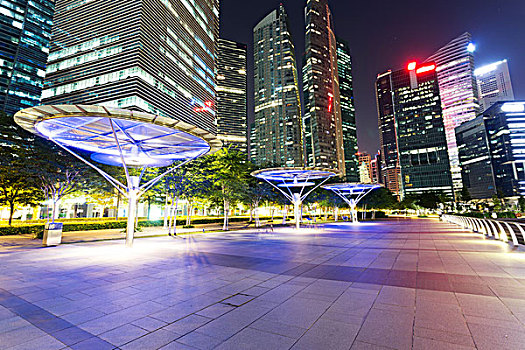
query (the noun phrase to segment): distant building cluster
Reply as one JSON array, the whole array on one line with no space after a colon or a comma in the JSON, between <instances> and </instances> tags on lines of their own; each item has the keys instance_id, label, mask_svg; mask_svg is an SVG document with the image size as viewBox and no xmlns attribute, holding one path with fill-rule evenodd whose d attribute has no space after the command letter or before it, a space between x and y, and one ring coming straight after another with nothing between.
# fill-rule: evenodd
<instances>
[{"instance_id":1,"label":"distant building cluster","mask_svg":"<svg viewBox=\"0 0 525 350\"><path fill-rule=\"evenodd\" d=\"M301 58L302 70L298 69L294 43L289 27L288 16L282 4L253 27L253 71L248 71L248 45L219 37L219 0L174 0L128 1L124 7L120 2L105 0L80 1L58 0L8 0L1 3L4 33L0 61L0 106L9 116L24 108L44 104L83 104L122 108L154 114L197 126L218 135L225 146L241 150L257 166L318 167L338 170L346 182L381 183L400 198L408 195L435 192L456 196L467 191L475 198L487 198L499 193L509 196L525 195L524 155L525 103L515 100L507 59L477 68L474 61L475 46L469 32L459 35L422 62L407 62L406 66L378 74L375 85L381 150L374 156L358 152L352 59L349 43L337 36L328 0L305 0L305 51ZM253 121L248 124L248 79L253 80Z\"/></svg>"},{"instance_id":2,"label":"distant building cluster","mask_svg":"<svg viewBox=\"0 0 525 350\"><path fill-rule=\"evenodd\" d=\"M469 33L465 33L451 41L423 62L409 62L403 69L392 70L379 74L376 81L376 91L381 149L381 183L401 198L408 195L435 192L456 198L468 192L475 199L489 198L495 195L518 196L525 193L525 185L520 191L520 181L524 180L519 171L524 166L518 150L510 151L518 142L521 132L515 123L508 123L509 109L516 109L510 116L519 117L521 102L502 103L515 100L506 59L475 70L474 56L475 46Z\"/></svg>"}]
</instances>

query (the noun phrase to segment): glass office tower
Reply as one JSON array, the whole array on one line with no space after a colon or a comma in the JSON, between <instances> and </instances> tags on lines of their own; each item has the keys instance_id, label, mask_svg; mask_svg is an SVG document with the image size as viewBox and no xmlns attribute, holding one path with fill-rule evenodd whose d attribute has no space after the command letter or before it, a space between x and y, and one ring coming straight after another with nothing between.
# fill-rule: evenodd
<instances>
[{"instance_id":1,"label":"glass office tower","mask_svg":"<svg viewBox=\"0 0 525 350\"><path fill-rule=\"evenodd\" d=\"M100 0L82 1L57 0L51 47L43 96L44 104L89 104L124 108L152 113L186 122L216 134L216 91L215 66L218 31L219 0L159 0L141 1L137 0L121 1Z\"/></svg>"},{"instance_id":2,"label":"glass office tower","mask_svg":"<svg viewBox=\"0 0 525 350\"><path fill-rule=\"evenodd\" d=\"M48 0L5 0L0 2L0 11L1 31L0 42L1 47L0 54L0 109L10 116L22 109L40 104L42 90L49 50L49 46L54 9L54 1Z\"/></svg>"},{"instance_id":3,"label":"glass office tower","mask_svg":"<svg viewBox=\"0 0 525 350\"><path fill-rule=\"evenodd\" d=\"M282 5L278 9L273 11L257 24L253 30L254 40L254 95L255 119L251 134L251 158L254 163L261 166L280 166L299 167L304 165L301 116L297 71L293 44L288 27L288 17Z\"/></svg>"},{"instance_id":4,"label":"glass office tower","mask_svg":"<svg viewBox=\"0 0 525 350\"><path fill-rule=\"evenodd\" d=\"M396 128L394 110L392 83L392 74L391 70L386 72L378 75L376 82L376 93L378 113L378 122L380 139L381 169L382 183L396 196L400 196L400 166L399 161Z\"/></svg>"},{"instance_id":5,"label":"glass office tower","mask_svg":"<svg viewBox=\"0 0 525 350\"><path fill-rule=\"evenodd\" d=\"M498 193L506 197L516 197L525 195L525 126L523 122L525 115L525 101L511 101L507 102L497 102L475 119L460 126L456 130L460 152L460 157L465 185L473 198L488 198Z\"/></svg>"},{"instance_id":6,"label":"glass office tower","mask_svg":"<svg viewBox=\"0 0 525 350\"><path fill-rule=\"evenodd\" d=\"M305 150L307 165L312 166L336 169L345 177L345 160L342 123L339 80L337 57L337 47L332 16L327 0L307 0L305 11L306 28L305 45L305 53L303 69L303 86L305 109L304 117L305 133Z\"/></svg>"},{"instance_id":7,"label":"glass office tower","mask_svg":"<svg viewBox=\"0 0 525 350\"><path fill-rule=\"evenodd\" d=\"M436 67L435 63L429 63L419 66L414 61L404 69L392 72L391 77L393 96L394 113L401 172L401 183L404 196L429 192L434 192L453 196L453 191L444 125Z\"/></svg>"},{"instance_id":8,"label":"glass office tower","mask_svg":"<svg viewBox=\"0 0 525 350\"><path fill-rule=\"evenodd\" d=\"M507 60L503 60L486 65L475 70L475 73L480 100L480 104L483 111L491 107L494 103L502 101L510 101L514 100L514 94L509 69Z\"/></svg>"},{"instance_id":9,"label":"glass office tower","mask_svg":"<svg viewBox=\"0 0 525 350\"><path fill-rule=\"evenodd\" d=\"M223 141L224 147L232 147L247 154L247 45L220 38L218 42L217 75L217 137Z\"/></svg>"},{"instance_id":10,"label":"glass office tower","mask_svg":"<svg viewBox=\"0 0 525 350\"><path fill-rule=\"evenodd\" d=\"M461 180L461 170L459 166L459 161L454 129L463 123L476 117L480 110L479 105L476 82L474 71L474 56L475 46L472 42L472 38L470 33L465 33L449 42L428 58L427 62L434 62L437 66L436 70L438 79L442 108L450 162L455 191L459 191L462 187Z\"/></svg>"},{"instance_id":11,"label":"glass office tower","mask_svg":"<svg viewBox=\"0 0 525 350\"><path fill-rule=\"evenodd\" d=\"M355 110L353 88L352 65L352 60L349 47L347 41L337 38L337 60L339 80L340 98L342 125L342 133L343 139L346 181L351 182L355 182L359 181L359 169L357 156L358 148Z\"/></svg>"}]
</instances>

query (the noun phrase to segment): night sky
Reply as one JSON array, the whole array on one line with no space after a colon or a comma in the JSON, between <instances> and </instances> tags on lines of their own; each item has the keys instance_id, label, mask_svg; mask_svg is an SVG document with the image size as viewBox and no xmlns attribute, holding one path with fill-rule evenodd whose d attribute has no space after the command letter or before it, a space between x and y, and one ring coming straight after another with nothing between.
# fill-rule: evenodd
<instances>
[{"instance_id":1,"label":"night sky","mask_svg":"<svg viewBox=\"0 0 525 350\"><path fill-rule=\"evenodd\" d=\"M374 84L377 74L390 69L398 69L410 60L423 60L455 37L469 30L477 47L476 66L508 58L515 96L518 99L525 99L525 0L435 0L431 1L417 0L404 1L370 0L330 0L330 6L334 18L336 35L348 41L352 50L359 150L372 153L378 150L379 142ZM253 47L252 31L254 26L282 2L289 16L292 35L296 50L296 59L300 73L304 46L304 7L306 0L285 0L281 1L265 0L220 0L221 6L220 32L222 37L248 44L249 50L248 58L249 62L248 78L249 88L249 121L253 120Z\"/></svg>"}]
</instances>

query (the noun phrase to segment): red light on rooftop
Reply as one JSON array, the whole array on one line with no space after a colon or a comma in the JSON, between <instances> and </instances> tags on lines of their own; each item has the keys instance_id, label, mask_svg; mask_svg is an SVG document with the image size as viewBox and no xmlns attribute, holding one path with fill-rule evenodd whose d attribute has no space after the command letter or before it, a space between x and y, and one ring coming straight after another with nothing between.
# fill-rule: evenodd
<instances>
[{"instance_id":1,"label":"red light on rooftop","mask_svg":"<svg viewBox=\"0 0 525 350\"><path fill-rule=\"evenodd\" d=\"M416 73L419 74L431 71L434 71L436 69L436 65L435 64L431 64L431 65L424 66L420 68L417 69Z\"/></svg>"},{"instance_id":2,"label":"red light on rooftop","mask_svg":"<svg viewBox=\"0 0 525 350\"><path fill-rule=\"evenodd\" d=\"M410 62L407 67L408 70L411 71L415 70L417 65L417 62Z\"/></svg>"},{"instance_id":3,"label":"red light on rooftop","mask_svg":"<svg viewBox=\"0 0 525 350\"><path fill-rule=\"evenodd\" d=\"M213 101L206 101L205 104L206 106L211 108L212 106L213 108Z\"/></svg>"}]
</instances>

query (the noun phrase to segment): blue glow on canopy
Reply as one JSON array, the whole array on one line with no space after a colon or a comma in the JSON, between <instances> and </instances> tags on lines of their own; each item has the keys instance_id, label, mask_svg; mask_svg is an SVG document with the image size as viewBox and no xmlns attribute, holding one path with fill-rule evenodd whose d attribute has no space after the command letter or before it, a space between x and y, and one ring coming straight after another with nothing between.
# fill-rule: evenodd
<instances>
[{"instance_id":1,"label":"blue glow on canopy","mask_svg":"<svg viewBox=\"0 0 525 350\"><path fill-rule=\"evenodd\" d=\"M285 188L304 187L313 186L316 184L313 182L290 182L292 183L287 183L279 184L278 187Z\"/></svg>"},{"instance_id":2,"label":"blue glow on canopy","mask_svg":"<svg viewBox=\"0 0 525 350\"><path fill-rule=\"evenodd\" d=\"M134 120L90 116L82 117L81 116L44 119L36 124L36 130L42 135L60 144L92 153L91 158L99 163L122 166L120 150L121 150L126 164L133 167L159 167L171 165L175 161L195 158L208 152L211 148L206 141L199 137L183 131L151 123ZM118 143L114 140L117 135Z\"/></svg>"},{"instance_id":3,"label":"blue glow on canopy","mask_svg":"<svg viewBox=\"0 0 525 350\"><path fill-rule=\"evenodd\" d=\"M309 180L324 179L336 175L334 172L322 170L310 169L267 169L269 170L262 171L253 176L261 179L265 179L271 181L302 181L306 182Z\"/></svg>"},{"instance_id":4,"label":"blue glow on canopy","mask_svg":"<svg viewBox=\"0 0 525 350\"><path fill-rule=\"evenodd\" d=\"M367 191L372 189L376 189L382 187L381 185L373 184L348 183L344 183L346 184L328 184L321 187L327 190L338 191L342 193L350 193L357 194L361 192Z\"/></svg>"}]
</instances>

